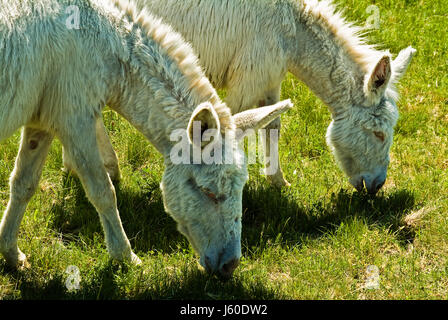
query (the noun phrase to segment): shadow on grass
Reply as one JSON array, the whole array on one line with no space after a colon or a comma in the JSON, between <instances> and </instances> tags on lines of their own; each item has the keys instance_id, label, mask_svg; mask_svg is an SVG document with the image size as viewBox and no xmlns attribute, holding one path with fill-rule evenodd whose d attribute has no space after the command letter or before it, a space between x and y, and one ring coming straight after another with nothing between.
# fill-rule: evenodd
<instances>
[{"instance_id":1,"label":"shadow on grass","mask_svg":"<svg viewBox=\"0 0 448 320\"><path fill-rule=\"evenodd\" d=\"M207 275L193 266L182 267L181 275L169 276L156 276L149 274L130 283L126 281L126 275L129 271L126 265L110 261L104 264L99 265L90 270L88 276L82 279L79 289L69 292L66 287L67 275L63 273L53 274L50 280L44 278L38 273L31 270L17 271L8 270L4 263L0 261L0 274L7 273L18 285L16 289L20 291L20 299L27 300L120 300L124 299L139 300L182 300L186 299L190 300L239 299L246 300L255 299L274 300L280 298L274 290L267 289L262 283L253 283L249 286L237 277L225 282L217 280L214 276ZM120 277L125 279L125 286L119 281Z\"/></svg>"},{"instance_id":2,"label":"shadow on grass","mask_svg":"<svg viewBox=\"0 0 448 320\"><path fill-rule=\"evenodd\" d=\"M304 238L318 238L334 231L343 223L347 223L356 217L373 227L383 227L393 232L402 245L413 241L414 234L410 231L402 228L401 222L404 215L416 205L414 195L406 190L397 190L388 194L381 193L374 197L359 193L342 190L307 207L297 201L294 196L265 184L250 182L245 188L243 203L244 212L242 241L244 257L255 255L253 248L258 252L273 242L281 246L300 245ZM19 286L23 298L44 299L213 299L218 292L218 299L279 299L278 292L274 292L261 282L248 287L247 281L238 280L238 276L227 282L216 281L201 271L195 265L183 270L181 276L159 278L151 278L143 287L133 291L119 286L116 279L117 268L112 263L96 267L79 291L72 293L67 292L64 281L67 275L61 274L43 283L37 275L20 276ZM175 222L164 211L159 184L156 180L142 183L138 188L123 187L116 185L118 203L121 219L132 246L137 253L155 250L169 254L189 246L187 241L176 229ZM74 241L82 235L83 241L94 240L97 234L103 234L97 211L90 204L78 179L65 175L63 189L52 209L53 221L52 229L61 232L66 241Z\"/></svg>"},{"instance_id":3,"label":"shadow on grass","mask_svg":"<svg viewBox=\"0 0 448 320\"><path fill-rule=\"evenodd\" d=\"M244 209L242 243L244 248L263 248L274 241L290 245L300 244L303 237L317 238L335 230L343 223L347 223L355 218L360 218L369 225L389 228L403 246L412 241L415 235L412 230L403 227L401 218L416 206L414 194L406 190L398 190L385 194L381 192L375 196L342 190L307 207L300 203L292 196L267 184L249 183L244 189L243 204ZM177 231L175 222L164 210L161 194L158 181L144 182L136 192L116 184L118 205L121 219L132 246L138 252L147 252L151 250L163 251L168 254L178 250L188 248L188 241ZM103 232L96 210L87 200L83 189L78 179L67 175L65 182L69 188L64 188L74 199L62 194L57 199L64 199L54 205L52 212L54 216L52 227L70 241L82 233L83 239L93 239L95 235Z\"/></svg>"},{"instance_id":4,"label":"shadow on grass","mask_svg":"<svg viewBox=\"0 0 448 320\"><path fill-rule=\"evenodd\" d=\"M83 283L79 290L71 292L67 290L66 282L69 275L60 272L52 275L50 279L47 279L37 272L33 272L33 269L18 270L12 269L2 262L0 264L0 274L7 274L18 284L17 288L20 292L20 299L29 300L46 300L81 299L93 300L104 299L114 299L121 298L117 296L118 290L114 278L115 274L118 269L116 264L109 263L105 266L98 267L93 270L94 276L89 279L89 283L85 284Z\"/></svg>"},{"instance_id":5,"label":"shadow on grass","mask_svg":"<svg viewBox=\"0 0 448 320\"><path fill-rule=\"evenodd\" d=\"M387 194L381 192L374 197L367 194L342 190L316 203L309 207L305 207L291 196L273 187L265 185L258 186L246 185L243 207L247 208L244 214L243 238L249 248L254 246L263 248L269 242L275 241L295 245L300 244L303 237L314 238L321 237L337 229L342 223L346 223L356 218L361 219L371 226L378 226L387 228L394 232L397 238L402 245L412 242L415 236L412 230L403 227L402 220L409 210L415 207L415 195L407 190L397 190Z\"/></svg>"},{"instance_id":6,"label":"shadow on grass","mask_svg":"<svg viewBox=\"0 0 448 320\"><path fill-rule=\"evenodd\" d=\"M181 248L188 249L188 242L177 230L175 221L165 212L158 181L142 181L137 191L132 188L123 188L119 182L115 184L118 208L123 226L134 250L138 253L139 251L146 252L153 250L162 251L166 253L171 253ZM77 236L82 236L84 241L93 240L97 234L103 235L103 231L97 211L86 198L84 190L79 180L71 175L65 175L62 194L58 195L59 201L54 204L51 212L53 216L51 228L61 233L65 241L76 240Z\"/></svg>"}]
</instances>

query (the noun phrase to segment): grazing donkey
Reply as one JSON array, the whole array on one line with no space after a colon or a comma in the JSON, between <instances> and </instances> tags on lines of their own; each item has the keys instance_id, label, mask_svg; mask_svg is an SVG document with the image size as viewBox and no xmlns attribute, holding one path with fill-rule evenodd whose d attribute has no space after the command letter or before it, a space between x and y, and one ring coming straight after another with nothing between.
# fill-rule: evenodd
<instances>
[{"instance_id":1,"label":"grazing donkey","mask_svg":"<svg viewBox=\"0 0 448 320\"><path fill-rule=\"evenodd\" d=\"M234 114L250 108L274 103L279 100L280 85L288 71L304 82L329 108L333 119L327 131L327 142L343 170L348 176L352 185L359 190L364 189L364 183L369 193L376 193L385 182L394 127L398 117L398 111L396 106L397 94L394 86L403 75L415 51L410 47L400 52L396 59L392 61L390 53L375 50L358 36L360 29L345 21L329 1L297 0L138 0L138 5L147 7L155 14L161 17L190 42L197 53L207 76L215 87L227 89L226 103ZM98 131L99 139L108 143L102 145L104 157L116 168L117 162L104 130L100 127ZM278 171L267 177L273 184L288 185L279 166ZM265 149L270 159L278 159L278 146L274 141L273 145L268 143ZM268 127L280 130L280 118L276 118ZM116 171L110 174L116 176Z\"/></svg>"},{"instance_id":2,"label":"grazing donkey","mask_svg":"<svg viewBox=\"0 0 448 320\"><path fill-rule=\"evenodd\" d=\"M179 230L186 236L200 256L200 263L207 270L229 278L238 264L241 253L241 224L243 187L247 179L247 167L237 143L225 144L224 139L235 137L236 128L261 128L292 106L288 101L264 108L232 115L229 109L220 99L199 66L191 48L178 34L145 11L138 12L133 4L124 1L102 0L0 0L0 140L4 139L23 126L20 149L10 181L11 195L0 225L0 251L10 266L26 265L26 257L17 247L18 229L27 205L38 184L47 153L54 137L59 138L64 147L66 156L82 182L88 198L98 211L104 231L108 251L113 258L140 264L139 258L133 253L121 223L117 207L115 190L103 164L96 137L96 125L105 103L119 113L148 138L163 155L166 167L161 185L165 208L177 222ZM171 162L170 151L176 145L169 136L179 129L188 137L188 147L194 149L194 133L196 122L201 122L200 133L207 128L216 129L213 144L219 144L232 158L224 164L214 163L178 164ZM195 143L203 151L210 143Z\"/></svg>"}]
</instances>

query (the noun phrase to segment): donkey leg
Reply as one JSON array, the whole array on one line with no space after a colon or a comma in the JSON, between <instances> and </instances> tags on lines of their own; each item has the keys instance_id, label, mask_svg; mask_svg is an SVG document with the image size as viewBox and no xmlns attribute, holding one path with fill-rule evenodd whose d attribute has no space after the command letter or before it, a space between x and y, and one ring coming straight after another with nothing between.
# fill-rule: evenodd
<instances>
[{"instance_id":1,"label":"donkey leg","mask_svg":"<svg viewBox=\"0 0 448 320\"><path fill-rule=\"evenodd\" d=\"M265 167L264 171L268 181L273 185L280 187L285 186L289 187L290 184L284 177L279 157L279 147L278 142L280 138L281 120L279 116L265 128L265 137L262 138L265 143L264 153L265 159Z\"/></svg>"},{"instance_id":2,"label":"donkey leg","mask_svg":"<svg viewBox=\"0 0 448 320\"><path fill-rule=\"evenodd\" d=\"M265 161L265 169L264 171L268 181L273 185L280 187L285 186L289 187L290 183L285 178L281 166L279 155L279 147L278 143L280 139L281 123L281 119L279 116L267 126L265 128L265 135L263 140L265 143L264 153ZM265 93L265 99L259 102L259 107L266 105L271 105L280 101L280 87L270 90Z\"/></svg>"},{"instance_id":3,"label":"donkey leg","mask_svg":"<svg viewBox=\"0 0 448 320\"><path fill-rule=\"evenodd\" d=\"M17 246L17 242L19 227L28 203L34 194L39 182L45 160L50 146L53 139L53 135L44 131L25 127L22 132L22 138L19 152L16 160L15 167L10 180L10 199L7 207L0 224L0 251L6 260L7 264L13 267L22 267L27 265L26 261L26 257Z\"/></svg>"},{"instance_id":4,"label":"donkey leg","mask_svg":"<svg viewBox=\"0 0 448 320\"><path fill-rule=\"evenodd\" d=\"M112 181L118 181L121 179L121 175L117 156L114 150L109 137L106 130L102 117L98 117L96 124L96 133L98 144L99 150L105 167L108 174Z\"/></svg>"},{"instance_id":5,"label":"donkey leg","mask_svg":"<svg viewBox=\"0 0 448 320\"><path fill-rule=\"evenodd\" d=\"M102 117L98 117L96 124L96 134L98 145L102 160L108 174L112 181L118 181L121 179L121 175L119 167L118 159L116 154L111 143L102 119ZM69 157L63 147L63 161L64 167L67 172L75 173L73 162Z\"/></svg>"},{"instance_id":6,"label":"donkey leg","mask_svg":"<svg viewBox=\"0 0 448 320\"><path fill-rule=\"evenodd\" d=\"M97 210L104 230L106 243L108 251L112 258L122 261L125 260L138 264L142 261L133 253L128 239L123 228L119 215L115 191L114 187L104 166L98 147L98 142L96 138L96 119L85 117L80 117L72 120L70 127L62 128L58 131L58 135L73 166L86 192L87 197Z\"/></svg>"},{"instance_id":7,"label":"donkey leg","mask_svg":"<svg viewBox=\"0 0 448 320\"><path fill-rule=\"evenodd\" d=\"M229 89L226 99L227 104L231 109L233 114L249 109L256 105L260 107L277 103L280 99L280 86L285 74L281 73L277 74L274 78L269 78L267 73L259 72L260 77L254 77L255 72L243 72L235 72L234 79L230 80L228 85ZM263 141L266 141L265 146L265 174L269 182L277 187L290 186L289 182L284 177L279 160L278 141L280 137L280 132L281 122L280 117L269 124L264 130L269 133L264 137ZM270 130L276 130L278 139L270 139ZM277 81L271 80L276 78ZM273 82L275 84L273 89Z\"/></svg>"}]
</instances>

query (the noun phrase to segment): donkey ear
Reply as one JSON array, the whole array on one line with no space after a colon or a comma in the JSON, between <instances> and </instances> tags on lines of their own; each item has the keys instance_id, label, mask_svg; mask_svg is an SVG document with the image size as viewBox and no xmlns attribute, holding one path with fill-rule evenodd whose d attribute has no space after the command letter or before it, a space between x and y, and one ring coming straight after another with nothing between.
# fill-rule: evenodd
<instances>
[{"instance_id":1,"label":"donkey ear","mask_svg":"<svg viewBox=\"0 0 448 320\"><path fill-rule=\"evenodd\" d=\"M237 132L236 136L237 140L244 138L246 130L251 129L253 133L267 125L275 119L282 113L292 108L293 106L292 102L288 99L277 103L273 105L249 110L239 113L233 116Z\"/></svg>"},{"instance_id":2,"label":"donkey ear","mask_svg":"<svg viewBox=\"0 0 448 320\"><path fill-rule=\"evenodd\" d=\"M206 102L199 105L193 112L188 125L187 130L189 141L194 145L202 147L210 143L211 139L206 139L210 141L203 141L203 135L206 131L211 132L215 140L220 133L220 123L219 118L211 103Z\"/></svg>"},{"instance_id":3,"label":"donkey ear","mask_svg":"<svg viewBox=\"0 0 448 320\"><path fill-rule=\"evenodd\" d=\"M368 76L365 83L365 92L368 97L372 96L377 96L382 93L383 93L387 86L391 77L391 59L387 54L381 58L372 71Z\"/></svg>"},{"instance_id":4,"label":"donkey ear","mask_svg":"<svg viewBox=\"0 0 448 320\"><path fill-rule=\"evenodd\" d=\"M416 50L410 46L408 48L401 50L397 57L396 58L392 63L392 77L391 82L394 83L398 82L404 75L407 69L407 68L411 61L417 50Z\"/></svg>"}]
</instances>

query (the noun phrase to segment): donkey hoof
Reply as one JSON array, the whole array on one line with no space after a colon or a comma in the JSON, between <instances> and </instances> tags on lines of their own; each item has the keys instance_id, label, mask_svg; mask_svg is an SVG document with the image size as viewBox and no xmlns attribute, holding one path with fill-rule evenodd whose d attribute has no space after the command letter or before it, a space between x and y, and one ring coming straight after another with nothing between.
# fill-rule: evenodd
<instances>
[{"instance_id":1,"label":"donkey hoof","mask_svg":"<svg viewBox=\"0 0 448 320\"><path fill-rule=\"evenodd\" d=\"M284 176L267 176L269 183L274 186L279 188L286 187L291 187L291 185L287 180L282 177Z\"/></svg>"},{"instance_id":2,"label":"donkey hoof","mask_svg":"<svg viewBox=\"0 0 448 320\"><path fill-rule=\"evenodd\" d=\"M23 270L21 271L29 269L31 266L27 259L25 255L22 256L24 256L23 259L19 259L17 266L18 271L19 270Z\"/></svg>"},{"instance_id":3,"label":"donkey hoof","mask_svg":"<svg viewBox=\"0 0 448 320\"><path fill-rule=\"evenodd\" d=\"M141 259L135 254L133 253L132 252L130 262L135 265L141 265L142 263Z\"/></svg>"},{"instance_id":4,"label":"donkey hoof","mask_svg":"<svg viewBox=\"0 0 448 320\"><path fill-rule=\"evenodd\" d=\"M26 255L18 249L16 250L11 250L8 252L3 254L6 260L7 265L11 268L15 269L20 270L28 269L31 265L28 263Z\"/></svg>"}]
</instances>

